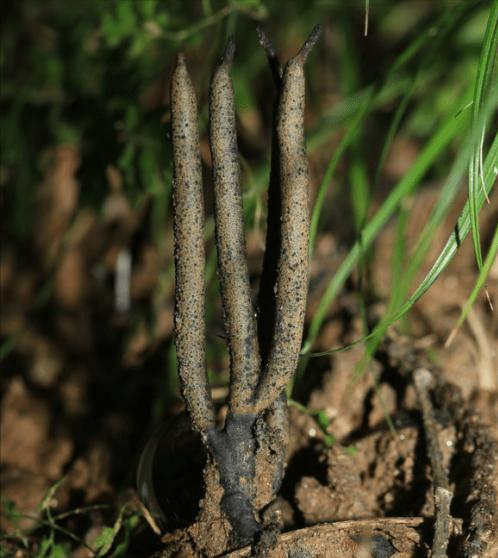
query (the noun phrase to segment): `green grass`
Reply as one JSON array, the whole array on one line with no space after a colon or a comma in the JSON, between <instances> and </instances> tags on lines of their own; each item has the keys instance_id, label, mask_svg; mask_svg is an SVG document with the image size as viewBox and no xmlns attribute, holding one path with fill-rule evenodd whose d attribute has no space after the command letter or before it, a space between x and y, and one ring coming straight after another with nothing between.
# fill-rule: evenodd
<instances>
[{"instance_id":1,"label":"green grass","mask_svg":"<svg viewBox=\"0 0 498 558\"><path fill-rule=\"evenodd\" d=\"M86 549L90 556L119 558L127 555L131 539L143 518L127 504L122 505L115 513L112 506L108 504L98 504L75 508L66 511L56 512L52 509L58 488L64 483L63 477L51 486L37 506L38 515L22 513L13 502L2 499L0 513L12 526L9 533L0 533L0 556L10 556L11 546L8 550L5 543L11 542L24 551L30 551L35 558L65 558L71 553L71 543ZM67 521L72 519L81 518L91 521L91 515L97 513L108 513L111 517L115 515L112 525L101 527L91 544L81 538L67 526ZM32 520L32 528L21 528L19 524L21 520ZM37 531L41 533L36 541L34 535Z\"/></svg>"},{"instance_id":2,"label":"green grass","mask_svg":"<svg viewBox=\"0 0 498 558\"><path fill-rule=\"evenodd\" d=\"M433 284L451 261L471 229L470 202L467 200L454 229L429 271L410 296L403 302L394 307L391 302L390 311L376 328L385 330L408 313L412 307L427 291ZM449 202L456 193L459 181L465 171L466 161L469 157L472 143L467 144L467 158L456 158L450 175L440 198L440 204L435 206L431 216L419 238L410 265L404 275L398 273L395 277L397 286L394 290L392 299L399 302L410 283L419 270L425 254L430 246L430 241L435 230L448 208ZM483 168L483 189L478 192L476 198L478 211L480 210L496 183L498 174L496 163L498 159L498 135L496 135L488 152ZM358 245L354 246L344 261L340 269L344 277L343 284L358 255ZM309 354L308 357L321 356L346 349L355 344L371 339L380 331L375 331L347 346ZM487 272L480 273L475 285L484 283L492 261L488 264ZM339 288L337 274L328 286L334 288L333 295ZM318 315L322 321L326 311L322 305L322 313ZM322 304L326 295L331 296L327 290L321 300ZM383 206L384 214L390 207ZM495 109L498 104L498 99L495 99ZM301 352L305 353L306 344ZM478 140L476 135L474 142Z\"/></svg>"},{"instance_id":3,"label":"green grass","mask_svg":"<svg viewBox=\"0 0 498 558\"><path fill-rule=\"evenodd\" d=\"M361 248L368 248L398 208L400 203L418 186L431 166L438 160L448 143L456 137L461 128L461 122L452 115L437 131L422 151L414 164L405 176L401 179L375 214L364 227L361 236L361 242L357 241L350 250L340 267L326 288L310 324L309 330L304 343L302 353L308 353L319 332L330 306L354 268L361 254Z\"/></svg>"},{"instance_id":4,"label":"green grass","mask_svg":"<svg viewBox=\"0 0 498 558\"><path fill-rule=\"evenodd\" d=\"M469 202L472 237L476 259L479 269L482 267L482 258L479 227L479 190L485 189L483 171L483 145L487 122L478 123L479 116L486 101L487 96L493 87L496 93L496 83L493 84L495 63L498 52L498 2L494 1L492 3L483 42L481 54L477 70L472 108L473 126L479 130L480 140L474 147L470 163L468 180L469 188Z\"/></svg>"},{"instance_id":5,"label":"green grass","mask_svg":"<svg viewBox=\"0 0 498 558\"><path fill-rule=\"evenodd\" d=\"M448 264L468 232L468 226L474 222L472 215L478 213L496 180L496 137L487 155L479 175L480 188L475 191L465 206L457 225L458 237L453 233L428 274L403 304L400 303L407 295L408 290L423 263L435 231L441 222L455 196L471 150L474 154L482 145L482 131L490 120L496 108L496 96L492 97L485 111L481 101L477 131L471 134L472 139L464 143L455 157L448 179L442 189L441 195L418 241L407 270L402 276L393 267L394 287L388 313L368 338L377 340L373 345L371 340L369 353L374 352L374 347L381 339L387 328L407 313L416 302L430 287ZM362 250L368 249L390 218L394 216L403 200L414 193L421 183L425 174L433 164L437 164L448 144L469 128L464 111L456 110L469 104L465 96L452 107L446 121L439 127L410 170L395 187L379 209L364 226L360 238L349 251L339 269L326 288L310 324L302 351L304 355L310 352L332 303L360 260ZM381 166L412 92L415 82L415 78L398 107L384 145L376 175L380 172ZM477 83L482 73L481 66L489 67L490 52L488 35L490 26L494 29L493 40L497 40L495 11L491 11L483 52L488 54L480 57ZM323 209L324 196L319 189L319 195L313 211L312 246L316 237L316 224ZM330 168L335 169L338 163L336 154L346 148L341 143L327 169L321 187L330 180ZM347 142L361 122L360 117L344 137ZM307 357L303 356L300 372L306 367ZM320 352L307 356L322 355L327 352ZM474 109L474 128L476 118Z\"/></svg>"},{"instance_id":6,"label":"green grass","mask_svg":"<svg viewBox=\"0 0 498 558\"><path fill-rule=\"evenodd\" d=\"M456 325L447 340L447 345L450 345L459 328L463 324L476 300L478 294L485 285L486 279L489 274L491 267L496 259L498 252L498 225L495 230L489 251L483 264L481 267L478 277L472 290L468 298L463 307ZM491 308L494 312L494 307Z\"/></svg>"}]
</instances>

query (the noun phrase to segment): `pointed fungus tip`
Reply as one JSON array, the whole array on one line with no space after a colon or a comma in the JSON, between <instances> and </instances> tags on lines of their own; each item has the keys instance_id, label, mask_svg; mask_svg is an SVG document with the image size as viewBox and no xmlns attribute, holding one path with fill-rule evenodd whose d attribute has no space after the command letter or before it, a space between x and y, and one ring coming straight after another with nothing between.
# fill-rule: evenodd
<instances>
[{"instance_id":1,"label":"pointed fungus tip","mask_svg":"<svg viewBox=\"0 0 498 558\"><path fill-rule=\"evenodd\" d=\"M280 64L276 50L271 42L269 38L264 31L261 26L258 25L256 28L256 33L257 33L259 42L265 52L277 87L279 87L282 76L282 68Z\"/></svg>"},{"instance_id":2,"label":"pointed fungus tip","mask_svg":"<svg viewBox=\"0 0 498 558\"><path fill-rule=\"evenodd\" d=\"M302 64L304 64L307 58L314 46L318 39L320 35L322 30L322 26L320 24L316 24L308 37L295 58L298 61Z\"/></svg>"},{"instance_id":3,"label":"pointed fungus tip","mask_svg":"<svg viewBox=\"0 0 498 558\"><path fill-rule=\"evenodd\" d=\"M183 52L179 52L176 56L176 66L186 66L185 55Z\"/></svg>"},{"instance_id":4,"label":"pointed fungus tip","mask_svg":"<svg viewBox=\"0 0 498 558\"><path fill-rule=\"evenodd\" d=\"M230 66L233 60L236 47L235 41L233 36L232 36L228 39L222 58L222 64Z\"/></svg>"},{"instance_id":5,"label":"pointed fungus tip","mask_svg":"<svg viewBox=\"0 0 498 558\"><path fill-rule=\"evenodd\" d=\"M259 42L267 54L268 58L277 58L277 54L275 49L269 38L264 31L261 26L258 25L256 28L256 34L257 32Z\"/></svg>"}]
</instances>

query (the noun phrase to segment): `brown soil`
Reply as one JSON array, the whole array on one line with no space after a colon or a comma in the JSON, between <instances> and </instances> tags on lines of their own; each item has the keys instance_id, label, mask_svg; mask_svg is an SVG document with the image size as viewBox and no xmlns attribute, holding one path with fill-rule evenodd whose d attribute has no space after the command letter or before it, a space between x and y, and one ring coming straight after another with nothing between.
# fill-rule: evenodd
<instances>
[{"instance_id":1,"label":"brown soil","mask_svg":"<svg viewBox=\"0 0 498 558\"><path fill-rule=\"evenodd\" d=\"M101 526L112 524L121 505L126 503L130 513L143 513L153 526L156 522L141 507L132 489L139 456L156 417L151 410L154 404L168 407L167 417L175 417L182 409L181 402L161 399L160 392L171 393L163 386L172 327L172 283L157 280L172 246L169 236L161 254L143 232L149 220L148 205L133 211L122 196L115 170L109 169L110 193L103 215L75 207L79 186L74 176L79 162L77 150L65 147L56 151L39 202L39 216L31 245L20 251L7 244L2 252L2 338L13 344L6 356L1 389L1 463L2 501L11 500L23 517L16 521L4 513L1 518L7 551L19 557L31 555L47 531L40 519L88 506L109 505L59 520L64 528L78 535L70 556L86 557ZM337 441L330 446L315 419L291 406L286 474L280 495L262 514L269 528L260 542L260 554L273 558L426 556L432 540L435 514L431 471L419 407L408 370L419 362L435 371L438 383L433 393L439 439L454 498L451 509L453 519L449 556L498 556L496 525L496 441L498 437L498 372L497 368L498 314L491 312L483 296L450 347L443 347L476 276L471 244L467 242L445 274L418 304L410 320L410 337L393 330L364 375L352 385L350 380L363 351L360 347L311 360L299 398L312 410L323 410L330 422L327 430ZM167 489L160 506L169 512L169 524L159 526L163 543L144 520L134 530L128 556L149 556L156 551L162 556L250 556L249 549L231 549L229 525L218 513L220 495L214 468L209 474L209 497L200 503L202 470L205 460L200 443L191 437L187 423L181 447L172 442L165 448ZM333 308L318 340L317 350L338 346L361 336L358 300L346 292ZM307 317L314 311L319 295L341 256L338 239L325 235L319 239ZM128 246L132 246L131 304L144 310L132 318L113 307L116 264ZM380 301L389 293L388 260L394 232L388 227L380 238L372 272ZM436 189L430 186L416 201L409 238L416 239L419 216L435 199ZM484 213L482 232L485 243L497 215L496 201ZM498 299L498 268L494 266L487 287L496 307ZM446 230L434 241L437 252L456 217L451 215ZM19 542L21 530L31 546L28 552ZM386 426L386 413L392 418L395 433ZM154 306L153 318L148 314L147 305ZM63 478L51 494L48 489ZM261 244L254 238L247 246Z\"/></svg>"},{"instance_id":2,"label":"brown soil","mask_svg":"<svg viewBox=\"0 0 498 558\"><path fill-rule=\"evenodd\" d=\"M291 443L287 457L287 473L281 495L268 512L286 533L280 536L267 532L260 542L258 556L279 557L336 557L427 556L431 545L435 515L433 478L427 454L427 447L413 386L405 381L403 367L411 368L416 357L420 366L428 362L415 352L410 338L388 341L381 351L387 365L399 368L396 389L380 375L379 394L392 394L390 411L396 430L395 434L389 430L375 405L371 404L371 387L364 381L364 416L362 421L351 415L351 430L343 435L342 442L326 447L314 419L290 408ZM498 540L495 532L496 508L496 469L498 454L491 430L462 398L460 390L439 377L433 396L436 408L438 438L453 497L449 556L495 556ZM194 528L180 529L164 537L166 548L157 555L163 558L178 556L202 556L252 556L250 549L224 554L219 550L230 547L227 525L220 517L214 525L212 513L202 513ZM323 396L323 387L312 394Z\"/></svg>"}]
</instances>

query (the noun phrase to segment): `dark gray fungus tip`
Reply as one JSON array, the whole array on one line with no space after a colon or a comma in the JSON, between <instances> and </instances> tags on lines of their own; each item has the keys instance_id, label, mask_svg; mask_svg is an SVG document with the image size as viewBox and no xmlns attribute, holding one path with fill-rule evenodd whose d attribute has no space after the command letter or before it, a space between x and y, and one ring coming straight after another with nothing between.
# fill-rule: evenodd
<instances>
[{"instance_id":1,"label":"dark gray fungus tip","mask_svg":"<svg viewBox=\"0 0 498 558\"><path fill-rule=\"evenodd\" d=\"M234 37L230 37L225 47L225 49L222 58L222 63L225 65L231 65L233 61L234 56L236 47L236 43L235 42Z\"/></svg>"}]
</instances>

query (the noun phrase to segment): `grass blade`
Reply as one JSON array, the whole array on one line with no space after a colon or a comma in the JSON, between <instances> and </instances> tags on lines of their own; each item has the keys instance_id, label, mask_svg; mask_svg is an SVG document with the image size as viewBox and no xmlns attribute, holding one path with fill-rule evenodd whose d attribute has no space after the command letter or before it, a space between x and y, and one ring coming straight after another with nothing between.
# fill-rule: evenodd
<instances>
[{"instance_id":1,"label":"grass blade","mask_svg":"<svg viewBox=\"0 0 498 558\"><path fill-rule=\"evenodd\" d=\"M460 182L463 175L474 146L480 143L476 130L462 147L459 155L455 159L448 177L441 191L438 202L433 209L412 253L409 258L409 263L406 271L397 277L393 275L393 286L391 299L387 312L373 330L371 339L369 339L366 351L356 371L356 377L361 376L369 360L373 356L389 327L394 323L393 316L397 314L397 310L408 293L411 284L423 263L437 228L442 222L458 192ZM488 103L480 116L480 121L485 122L486 118L489 118L498 103L498 97L494 103ZM488 171L490 168L489 164L492 160L493 153L488 161Z\"/></svg>"},{"instance_id":2,"label":"grass blade","mask_svg":"<svg viewBox=\"0 0 498 558\"><path fill-rule=\"evenodd\" d=\"M316 239L320 217L325 201L325 197L338 164L342 156L350 145L356 140L358 130L364 119L377 104L391 85L399 82L398 72L429 42L431 47L426 53L419 68L425 67L433 59L433 55L467 5L461 4L460 9L444 13L433 26L414 40L398 57L394 62L383 82L379 84L370 86L356 95L350 96L341 103L341 111L335 106L334 113L344 118L344 110L348 116L353 112L354 118L338 147L330 159L319 187L311 218L310 230L309 253L311 259ZM387 153L387 149L391 142L413 92L419 76L418 72L403 87L399 92L404 92L403 99L395 115L376 173L376 180ZM310 151L314 149L320 142L322 125L320 129L313 131L308 139L307 144ZM327 129L332 123L327 121Z\"/></svg>"},{"instance_id":3,"label":"grass blade","mask_svg":"<svg viewBox=\"0 0 498 558\"><path fill-rule=\"evenodd\" d=\"M476 299L479 292L485 284L486 279L495 260L498 252L498 225L495 230L491 245L476 282L462 310L456 326L452 331L445 345L449 346L454 338L458 330L464 322Z\"/></svg>"},{"instance_id":4,"label":"grass blade","mask_svg":"<svg viewBox=\"0 0 498 558\"><path fill-rule=\"evenodd\" d=\"M390 217L394 214L402 200L411 193L448 144L457 134L461 130L462 122L462 114L458 117L451 116L437 132L423 150L407 174L401 179L373 217L364 228L362 238L362 244L364 248L368 248ZM360 255L360 244L358 240L353 246L335 275L329 284L323 295L318 308L312 320L303 348L301 353L307 353L311 348L332 302L344 284L357 262Z\"/></svg>"},{"instance_id":5,"label":"grass blade","mask_svg":"<svg viewBox=\"0 0 498 558\"><path fill-rule=\"evenodd\" d=\"M450 236L439 256L431 269L415 291L400 309L393 319L393 322L403 316L413 305L430 287L450 262L471 228L470 203L467 201L456 225L455 230ZM498 157L498 134L497 134L489 151L486 160L484 171L484 188L479 190L476 195L477 209L480 210L486 198L490 193L495 185L498 174L498 169L497 165Z\"/></svg>"},{"instance_id":6,"label":"grass blade","mask_svg":"<svg viewBox=\"0 0 498 558\"><path fill-rule=\"evenodd\" d=\"M338 164L341 158L351 144L357 137L357 133L361 124L368 112L371 106L372 95L370 94L364 101L362 106L356 115L346 134L345 134L330 160L325 171L324 175L318 190L316 200L313 209L310 223L309 256L311 259L315 244L318 230L319 221L322 211L327 191Z\"/></svg>"},{"instance_id":7,"label":"grass blade","mask_svg":"<svg viewBox=\"0 0 498 558\"><path fill-rule=\"evenodd\" d=\"M495 0L492 4L488 20L478 67L473 100L473 126L475 127L489 88L493 76L493 72L498 49L498 1ZM481 269L483 263L481 250L478 214L478 194L482 189L483 178L482 173L482 141L475 146L469 166L469 198L470 220L474 250L478 268ZM486 127L482 124L480 132L483 141Z\"/></svg>"},{"instance_id":8,"label":"grass blade","mask_svg":"<svg viewBox=\"0 0 498 558\"><path fill-rule=\"evenodd\" d=\"M368 335L360 338L345 346L305 355L308 357L316 357L346 350L357 344L373 338L377 336L377 328L388 327L403 317L411 308L425 293L437 279L451 261L460 246L470 231L470 216L469 201L467 201L458 219L455 229L448 239L435 262L428 273L405 303L388 318L384 320ZM484 188L478 192L477 201L479 211L488 195L489 196L497 182L498 174L498 133L494 139L486 158L484 165ZM459 179L455 169L452 173L454 181ZM459 163L460 168L465 166L465 157L463 163ZM419 245L426 244L419 238ZM461 158L457 156L457 162ZM426 236L430 237L428 231ZM352 256L350 251L348 257ZM303 349L302 354L305 354Z\"/></svg>"}]
</instances>

